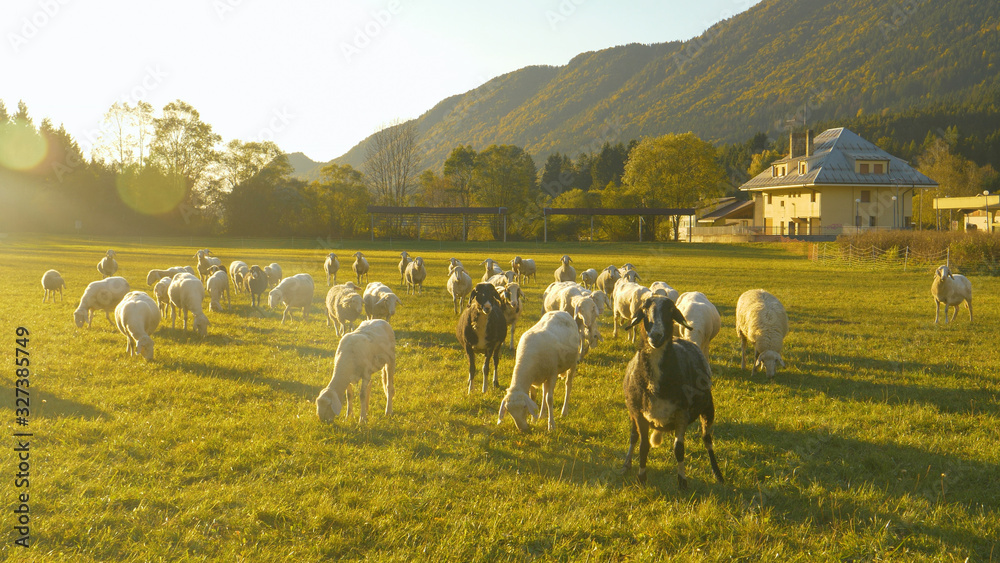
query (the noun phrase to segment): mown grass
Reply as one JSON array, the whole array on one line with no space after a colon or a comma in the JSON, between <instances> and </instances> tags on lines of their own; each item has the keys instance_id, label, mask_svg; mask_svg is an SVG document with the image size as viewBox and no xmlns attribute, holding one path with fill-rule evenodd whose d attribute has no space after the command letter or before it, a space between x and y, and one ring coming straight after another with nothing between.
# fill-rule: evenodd
<instances>
[{"instance_id":1,"label":"mown grass","mask_svg":"<svg viewBox=\"0 0 1000 563\"><path fill-rule=\"evenodd\" d=\"M6 559L36 561L304 561L335 559L486 561L503 560L904 560L1000 560L1000 448L1000 357L995 350L1000 279L973 276L976 320L972 326L964 309L955 324L934 326L929 272L867 272L818 266L778 246L675 245L359 244L337 250L343 258L362 248L373 262L371 279L398 286L398 250L423 255L430 271L422 297L407 296L393 323L397 338L396 415L386 419L382 389L375 383L368 426L344 419L321 425L312 401L329 380L337 338L322 320L323 248L249 248L246 241L93 241L13 236L0 243L0 317L12 359L16 326L31 329L32 393L31 511L34 547L13 548L11 508L4 510ZM712 345L717 411L716 446L726 484L715 483L693 424L687 451L690 492L678 492L670 449L651 451L649 487L637 486L634 471L621 474L628 425L620 381L633 349L623 338L611 339L610 316L602 324L605 342L582 363L567 417L557 418L554 432L518 433L510 420L495 424L502 390L466 395L465 359L454 340L454 316L444 286L447 257L458 256L473 270L483 257L508 260L516 252L540 263L539 283L527 286L528 307L517 336L540 316L539 297L562 253L569 252L579 270L632 261L647 281L662 279L680 289L706 292L723 314L723 329ZM125 357L124 338L99 316L90 330L74 328L70 316L104 249L117 248L122 274L139 290L150 268L193 263L194 250L207 245L226 262L281 263L286 275L308 271L317 282L317 298L309 321L279 325L280 312L252 309L240 295L229 312L209 313L212 324L205 341L163 323L154 336L157 358L151 363ZM791 316L783 369L772 382L741 370L732 314L740 292L762 286L781 298ZM64 302L42 305L39 279L48 267L61 271L69 287ZM14 503L12 438L3 449L4 506ZM14 432L12 373L7 372L2 411L9 434ZM501 360L501 384L509 384L513 357Z\"/></svg>"}]
</instances>

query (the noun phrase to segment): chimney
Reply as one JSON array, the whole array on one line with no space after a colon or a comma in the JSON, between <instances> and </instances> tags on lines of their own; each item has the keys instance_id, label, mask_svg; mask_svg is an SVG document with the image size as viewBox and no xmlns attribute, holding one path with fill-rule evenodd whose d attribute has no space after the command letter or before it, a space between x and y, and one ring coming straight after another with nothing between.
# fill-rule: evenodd
<instances>
[{"instance_id":1,"label":"chimney","mask_svg":"<svg viewBox=\"0 0 1000 563\"><path fill-rule=\"evenodd\" d=\"M805 156L808 157L812 156L813 150L813 130L809 129L806 133L806 143Z\"/></svg>"},{"instance_id":2,"label":"chimney","mask_svg":"<svg viewBox=\"0 0 1000 563\"><path fill-rule=\"evenodd\" d=\"M790 132L789 149L789 159L795 159L795 146L796 136L793 130Z\"/></svg>"}]
</instances>

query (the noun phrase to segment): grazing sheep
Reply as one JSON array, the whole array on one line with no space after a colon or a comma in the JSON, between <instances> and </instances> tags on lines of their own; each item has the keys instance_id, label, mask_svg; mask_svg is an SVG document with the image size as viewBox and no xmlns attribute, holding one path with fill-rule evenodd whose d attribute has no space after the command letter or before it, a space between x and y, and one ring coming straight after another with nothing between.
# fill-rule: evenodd
<instances>
[{"instance_id":1,"label":"grazing sheep","mask_svg":"<svg viewBox=\"0 0 1000 563\"><path fill-rule=\"evenodd\" d=\"M249 273L249 267L245 262L237 260L232 262L229 268L229 274L231 279L232 279L235 291L238 294L246 289L245 279Z\"/></svg>"},{"instance_id":2,"label":"grazing sheep","mask_svg":"<svg viewBox=\"0 0 1000 563\"><path fill-rule=\"evenodd\" d=\"M504 271L492 258L488 258L480 264L484 266L485 270L481 280L483 282L487 282L489 278L495 275L503 275Z\"/></svg>"},{"instance_id":3,"label":"grazing sheep","mask_svg":"<svg viewBox=\"0 0 1000 563\"><path fill-rule=\"evenodd\" d=\"M227 276L225 270L216 270L209 278L207 284L207 288L210 298L210 310L217 312L222 311L221 300L221 296L225 294L227 301L226 309L231 308L229 281Z\"/></svg>"},{"instance_id":4,"label":"grazing sheep","mask_svg":"<svg viewBox=\"0 0 1000 563\"><path fill-rule=\"evenodd\" d=\"M554 390L558 376L564 377L566 388L561 415L565 416L568 411L568 399L578 362L581 357L581 343L577 323L570 314L563 311L552 311L544 314L539 321L522 335L518 344L511 383L500 405L497 423L501 425L505 413L510 415L519 430L526 433L529 429L528 418L529 412L537 420L547 413L548 431L554 430ZM529 394L533 387L542 387L542 406L540 410Z\"/></svg>"},{"instance_id":5,"label":"grazing sheep","mask_svg":"<svg viewBox=\"0 0 1000 563\"><path fill-rule=\"evenodd\" d=\"M351 397L350 386L354 383L360 381L360 423L367 423L371 376L375 372L382 370L383 385L386 395L386 416L392 415L392 400L394 395L395 339L393 331L389 323L384 320L376 319L363 321L357 329L343 336L338 345L334 361L333 373L330 382L320 393L316 400L317 414L321 421L328 423L333 422L342 410L342 406L346 401L348 418L353 417L353 403Z\"/></svg>"},{"instance_id":6,"label":"grazing sheep","mask_svg":"<svg viewBox=\"0 0 1000 563\"><path fill-rule=\"evenodd\" d=\"M587 289L593 289L596 285L598 274L597 269L590 268L580 273L581 281L582 285Z\"/></svg>"},{"instance_id":7,"label":"grazing sheep","mask_svg":"<svg viewBox=\"0 0 1000 563\"><path fill-rule=\"evenodd\" d=\"M351 329L353 324L363 313L363 297L357 292L357 288L353 282L348 281L347 283L330 287L326 297L327 319L327 326L333 324L337 335L341 336Z\"/></svg>"},{"instance_id":8,"label":"grazing sheep","mask_svg":"<svg viewBox=\"0 0 1000 563\"><path fill-rule=\"evenodd\" d=\"M301 273L284 278L268 293L268 307L275 308L284 303L285 307L282 315L281 324L288 318L294 320L291 312L291 308L301 308L303 312L303 322L308 318L314 294L314 283L312 277L306 273Z\"/></svg>"},{"instance_id":9,"label":"grazing sheep","mask_svg":"<svg viewBox=\"0 0 1000 563\"><path fill-rule=\"evenodd\" d=\"M472 289L472 282L471 278L462 266L459 265L452 269L446 283L447 289L453 300L455 313L459 314L461 310L465 307L465 299L470 293Z\"/></svg>"},{"instance_id":10,"label":"grazing sheep","mask_svg":"<svg viewBox=\"0 0 1000 563\"><path fill-rule=\"evenodd\" d=\"M363 299L366 316L368 320L380 318L389 321L395 313L396 307L402 305L400 298L386 285L379 282L373 282L367 285L363 293Z\"/></svg>"},{"instance_id":11,"label":"grazing sheep","mask_svg":"<svg viewBox=\"0 0 1000 563\"><path fill-rule=\"evenodd\" d=\"M620 279L624 280L629 282L636 283L641 280L641 278L637 271L633 269L628 270L620 271Z\"/></svg>"},{"instance_id":12,"label":"grazing sheep","mask_svg":"<svg viewBox=\"0 0 1000 563\"><path fill-rule=\"evenodd\" d=\"M59 272L53 269L45 272L41 279L41 284L43 288L43 303L46 303L51 296L53 304L55 301L55 292L58 291L62 301L63 297L63 290L65 287L65 283Z\"/></svg>"},{"instance_id":13,"label":"grazing sheep","mask_svg":"<svg viewBox=\"0 0 1000 563\"><path fill-rule=\"evenodd\" d=\"M678 291L665 282L659 281L654 281L648 286L650 290L654 295L658 295L670 298L672 300L676 303L680 294Z\"/></svg>"},{"instance_id":14,"label":"grazing sheep","mask_svg":"<svg viewBox=\"0 0 1000 563\"><path fill-rule=\"evenodd\" d=\"M170 284L172 280L172 276L166 276L161 278L156 283L153 288L153 291L157 301L159 309L161 312L161 317L165 317L168 313L170 304L168 290Z\"/></svg>"},{"instance_id":15,"label":"grazing sheep","mask_svg":"<svg viewBox=\"0 0 1000 563\"><path fill-rule=\"evenodd\" d=\"M628 364L623 383L625 397L631 423L629 444L624 463L624 470L630 469L635 445L639 442L639 483L646 483L646 463L650 446L660 446L665 433L672 432L675 436L673 449L677 464L678 487L683 490L687 485L684 461L684 436L686 428L698 417L701 421L703 442L709 454L710 465L718 482L724 482L713 448L712 426L714 421L714 404L711 388L711 367L699 347L691 342L673 339L673 323L688 324L670 299L660 296L646 298L627 328L642 323L646 335L640 348Z\"/></svg>"},{"instance_id":16,"label":"grazing sheep","mask_svg":"<svg viewBox=\"0 0 1000 563\"><path fill-rule=\"evenodd\" d=\"M505 275L497 274L492 276L484 281L498 287L506 286L509 281Z\"/></svg>"},{"instance_id":17,"label":"grazing sheep","mask_svg":"<svg viewBox=\"0 0 1000 563\"><path fill-rule=\"evenodd\" d=\"M150 270L146 279L148 286L152 286L164 277L171 277L179 273L188 273L192 275L197 275L197 271L192 266L177 266L162 270L158 269Z\"/></svg>"},{"instance_id":18,"label":"grazing sheep","mask_svg":"<svg viewBox=\"0 0 1000 563\"><path fill-rule=\"evenodd\" d=\"M148 361L153 360L154 344L150 335L156 330L161 320L161 312L156 302L147 294L141 291L133 291L124 296L115 309L115 323L119 331L126 336L127 344L126 351L131 356L140 355Z\"/></svg>"},{"instance_id":19,"label":"grazing sheep","mask_svg":"<svg viewBox=\"0 0 1000 563\"><path fill-rule=\"evenodd\" d=\"M335 253L329 253L326 258L324 264L324 272L326 273L328 286L331 286L331 275L335 286L337 282L337 274L339 270L339 261Z\"/></svg>"},{"instance_id":20,"label":"grazing sheep","mask_svg":"<svg viewBox=\"0 0 1000 563\"><path fill-rule=\"evenodd\" d=\"M520 318L523 310L523 303L525 296L518 283L511 282L500 285L495 283L493 284L503 299L501 305L510 336L510 349L514 351L514 336L517 322Z\"/></svg>"},{"instance_id":21,"label":"grazing sheep","mask_svg":"<svg viewBox=\"0 0 1000 563\"><path fill-rule=\"evenodd\" d=\"M105 256L101 259L97 265L97 270L102 274L103 278L114 276L118 269L118 265L116 261L116 252L113 250L108 250Z\"/></svg>"},{"instance_id":22,"label":"grazing sheep","mask_svg":"<svg viewBox=\"0 0 1000 563\"><path fill-rule=\"evenodd\" d=\"M264 267L264 272L266 273L268 286L270 288L278 285L284 276L281 267L276 263L272 263Z\"/></svg>"},{"instance_id":23,"label":"grazing sheep","mask_svg":"<svg viewBox=\"0 0 1000 563\"><path fill-rule=\"evenodd\" d=\"M755 373L758 366L763 366L769 379L774 377L776 363L784 368L785 364L781 356L783 340L788 330L788 321L786 312L780 301L773 295L761 289L747 291L740 296L736 309L736 331L741 343L741 368L745 370L746 352L748 344L754 348L754 359L751 376Z\"/></svg>"},{"instance_id":24,"label":"grazing sheep","mask_svg":"<svg viewBox=\"0 0 1000 563\"><path fill-rule=\"evenodd\" d=\"M109 322L114 327L114 323L111 319L110 315L121 300L131 289L124 277L114 276L90 283L85 289L78 307L74 312L74 320L77 327L82 328L85 322L89 328L92 324L93 314L95 310L103 310Z\"/></svg>"},{"instance_id":25,"label":"grazing sheep","mask_svg":"<svg viewBox=\"0 0 1000 563\"><path fill-rule=\"evenodd\" d=\"M208 249L197 250L195 257L198 262L197 269L203 283L207 280L208 276L211 274L210 270L212 266L222 266L222 260L211 255L211 251Z\"/></svg>"},{"instance_id":26,"label":"grazing sheep","mask_svg":"<svg viewBox=\"0 0 1000 563\"><path fill-rule=\"evenodd\" d=\"M511 261L513 271L518 275L518 282L523 285L526 284L529 278L535 281L536 275L536 265L534 259L523 259L519 256L515 256Z\"/></svg>"},{"instance_id":27,"label":"grazing sheep","mask_svg":"<svg viewBox=\"0 0 1000 563\"><path fill-rule=\"evenodd\" d=\"M952 274L948 266L944 265L937 268L932 282L931 291L936 306L935 317L935 324L939 323L940 304L945 303L945 320L947 324L956 318L961 304L965 302L969 311L971 324L973 319L972 302L972 289L971 282L964 276L960 274ZM948 314L949 306L954 307L954 313L949 321Z\"/></svg>"},{"instance_id":28,"label":"grazing sheep","mask_svg":"<svg viewBox=\"0 0 1000 563\"><path fill-rule=\"evenodd\" d=\"M398 267L401 279L400 283L400 287L405 287L406 282L405 279L405 275L407 268L412 261L406 251L402 251L400 254L401 259L398 265Z\"/></svg>"},{"instance_id":29,"label":"grazing sheep","mask_svg":"<svg viewBox=\"0 0 1000 563\"><path fill-rule=\"evenodd\" d=\"M597 316L603 316L605 310L613 307L613 304L604 291L597 289L595 290L584 290L583 295L588 296L592 299L597 307Z\"/></svg>"},{"instance_id":30,"label":"grazing sheep","mask_svg":"<svg viewBox=\"0 0 1000 563\"><path fill-rule=\"evenodd\" d=\"M247 291L250 295L251 301L251 306L259 308L261 295L268 289L268 277L266 272L258 265L254 265L250 267L249 272L245 279L246 287Z\"/></svg>"},{"instance_id":31,"label":"grazing sheep","mask_svg":"<svg viewBox=\"0 0 1000 563\"><path fill-rule=\"evenodd\" d=\"M356 259L352 265L352 269L357 278L356 284L361 286L361 278L364 277L366 284L368 282L369 264L362 253L359 251L352 254Z\"/></svg>"},{"instance_id":32,"label":"grazing sheep","mask_svg":"<svg viewBox=\"0 0 1000 563\"><path fill-rule=\"evenodd\" d=\"M188 329L188 312L193 313L193 323L192 327L203 339L206 335L210 323L202 308L202 303L205 293L205 287L197 276L185 272L174 275L168 289L171 308L171 329L176 327L177 309L181 310L183 314L183 331Z\"/></svg>"},{"instance_id":33,"label":"grazing sheep","mask_svg":"<svg viewBox=\"0 0 1000 563\"><path fill-rule=\"evenodd\" d=\"M634 317L636 312L641 308L642 304L651 294L649 289L623 277L616 284L614 292L613 336L617 337L620 318L622 325L630 322ZM635 333L634 324L630 324L632 329L629 335L629 342L635 342Z\"/></svg>"},{"instance_id":34,"label":"grazing sheep","mask_svg":"<svg viewBox=\"0 0 1000 563\"><path fill-rule=\"evenodd\" d=\"M404 278L407 288L407 295L416 292L422 295L422 285L426 277L426 271L422 257L416 257L406 267Z\"/></svg>"},{"instance_id":35,"label":"grazing sheep","mask_svg":"<svg viewBox=\"0 0 1000 563\"><path fill-rule=\"evenodd\" d=\"M599 328L599 317L597 304L593 301L591 292L575 282L554 282L548 286L542 296L543 312L548 312L560 310L568 313L576 320L579 327L581 342L581 357L585 357L591 348L596 346L602 339Z\"/></svg>"},{"instance_id":36,"label":"grazing sheep","mask_svg":"<svg viewBox=\"0 0 1000 563\"><path fill-rule=\"evenodd\" d=\"M449 259L449 275L451 275L455 268L460 267L464 267L461 261L453 257Z\"/></svg>"},{"instance_id":37,"label":"grazing sheep","mask_svg":"<svg viewBox=\"0 0 1000 563\"><path fill-rule=\"evenodd\" d=\"M679 324L674 326L674 336L693 342L699 346L706 358L710 358L710 344L712 340L721 330L721 317L717 309L702 292L686 292L675 299L676 307L692 328L689 329Z\"/></svg>"},{"instance_id":38,"label":"grazing sheep","mask_svg":"<svg viewBox=\"0 0 1000 563\"><path fill-rule=\"evenodd\" d=\"M469 366L468 394L471 392L476 372L475 359L476 352L484 353L483 374L483 392L486 393L489 377L489 363L493 361L493 386L499 388L498 369L500 353L507 334L507 327L501 305L502 299L494 286L484 282L476 285L470 295L470 304L459 317L456 328L456 336L461 346L467 354Z\"/></svg>"},{"instance_id":39,"label":"grazing sheep","mask_svg":"<svg viewBox=\"0 0 1000 563\"><path fill-rule=\"evenodd\" d=\"M573 261L568 255L564 255L561 259L561 264L554 272L554 279L556 282L569 281L576 281L576 269L569 265Z\"/></svg>"},{"instance_id":40,"label":"grazing sheep","mask_svg":"<svg viewBox=\"0 0 1000 563\"><path fill-rule=\"evenodd\" d=\"M621 276L618 270L615 266L611 265L600 272L596 281L596 287L603 292L613 301L615 284Z\"/></svg>"}]
</instances>

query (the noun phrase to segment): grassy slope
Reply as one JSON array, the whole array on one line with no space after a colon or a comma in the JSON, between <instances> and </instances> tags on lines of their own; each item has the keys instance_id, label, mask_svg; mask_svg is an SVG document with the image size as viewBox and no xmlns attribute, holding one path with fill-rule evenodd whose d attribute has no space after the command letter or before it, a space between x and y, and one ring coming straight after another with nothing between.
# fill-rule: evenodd
<instances>
[{"instance_id":1,"label":"grassy slope","mask_svg":"<svg viewBox=\"0 0 1000 563\"><path fill-rule=\"evenodd\" d=\"M397 338L396 415L386 420L382 388L375 382L368 427L350 419L320 425L312 401L329 379L337 339L316 305L309 321L278 326L279 313L253 310L238 296L232 312L208 313L213 323L204 342L164 323L155 335L155 363L124 358L124 339L100 318L89 331L73 328L70 316L105 247L117 248L122 273L140 290L148 268L193 263L194 241L155 246L117 242L82 243L61 239L6 239L0 248L0 326L12 352L15 326L30 327L32 363L32 514L37 543L28 554L54 561L119 560L317 560L325 557L400 560L614 559L661 560L667 555L708 559L867 560L894 555L900 559L1000 560L992 544L1000 534L1000 449L996 447L1000 414L1000 363L995 348L1000 279L974 277L977 319L972 327L964 311L953 326L933 326L929 273L843 271L821 267L773 247L695 245L639 246L469 246L409 245L429 263L424 296L407 298L393 322ZM717 415L716 446L727 484L715 484L693 424L687 448L690 493L678 494L669 448L651 451L649 488L619 470L627 440L627 420L619 381L632 348L611 338L609 316L602 329L607 341L586 359L574 386L569 416L556 420L556 430L519 434L509 419L495 425L502 390L466 395L464 359L453 338L454 317L444 287L446 258L455 255L471 267L487 255L507 260L515 251L540 262L539 283L528 288L527 326L539 317L539 296L560 254L569 251L580 269L632 261L648 281L663 278L679 289L706 292L723 314L723 330L713 344ZM792 322L784 353L788 366L770 383L741 371L732 313L740 292L764 286L784 301ZM280 262L286 274L313 273L319 302L324 289L320 249L248 249L218 241L209 245L224 261ZM373 261L373 279L397 286L398 248L362 246ZM69 285L66 302L42 306L39 276L51 266L61 271ZM12 378L7 374L2 410L8 432L14 431ZM501 361L501 384L509 384L512 357ZM3 472L15 467L11 447L3 447ZM0 549L6 558L24 556L6 541ZM13 498L12 479L4 479L4 503Z\"/></svg>"}]
</instances>

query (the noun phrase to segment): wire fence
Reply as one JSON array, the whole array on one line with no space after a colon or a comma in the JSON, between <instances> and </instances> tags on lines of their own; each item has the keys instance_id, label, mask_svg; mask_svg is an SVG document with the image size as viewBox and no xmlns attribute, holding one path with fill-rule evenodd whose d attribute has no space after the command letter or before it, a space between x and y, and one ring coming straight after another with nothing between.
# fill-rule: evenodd
<instances>
[{"instance_id":1,"label":"wire fence","mask_svg":"<svg viewBox=\"0 0 1000 563\"><path fill-rule=\"evenodd\" d=\"M908 246L901 248L895 246L888 249L884 249L874 246L860 247L849 244L845 246L832 242L822 242L812 244L809 255L810 259L818 263L831 263L865 269L891 269L900 268L904 271L917 271L932 270L943 264L951 266L951 247L936 252L918 252L913 250Z\"/></svg>"}]
</instances>

